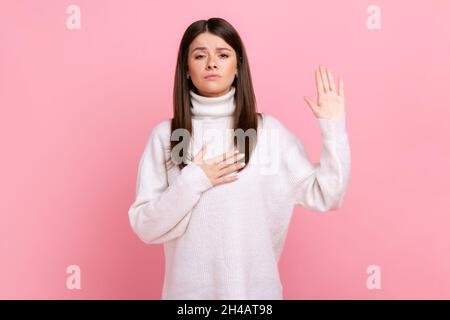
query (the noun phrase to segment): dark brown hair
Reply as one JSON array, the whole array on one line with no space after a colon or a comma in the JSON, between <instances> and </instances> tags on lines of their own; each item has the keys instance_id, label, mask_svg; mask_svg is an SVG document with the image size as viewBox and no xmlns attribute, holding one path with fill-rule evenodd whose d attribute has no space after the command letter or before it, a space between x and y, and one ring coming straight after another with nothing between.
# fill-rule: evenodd
<instances>
[{"instance_id":1,"label":"dark brown hair","mask_svg":"<svg viewBox=\"0 0 450 320\"><path fill-rule=\"evenodd\" d=\"M189 133L187 140L190 140L192 134L190 90L197 91L191 80L186 78L188 67L187 61L191 42L201 33L208 32L222 38L228 44L234 49L237 55L237 67L238 77L235 78L232 84L236 89L234 98L236 105L234 116L234 130L240 128L245 132L249 129L254 129L257 133L258 116L262 115L256 112L256 101L252 83L249 64L245 48L238 33L232 25L222 18L211 18L207 20L199 20L191 24L186 30L183 36L179 47L174 81L173 98L173 117L171 120L171 136L174 131L178 129L186 129ZM234 145L241 153L245 153L245 164L247 165L251 155L256 145L256 133L253 139L245 140L244 146L238 142L236 133L234 136ZM192 160L193 156L187 153L183 154L182 148L179 157L183 160L177 165L181 169L187 165L186 159ZM174 148L180 141L170 141L170 156ZM189 141L183 141L183 145L189 146ZM173 164L172 156L167 160Z\"/></svg>"}]
</instances>

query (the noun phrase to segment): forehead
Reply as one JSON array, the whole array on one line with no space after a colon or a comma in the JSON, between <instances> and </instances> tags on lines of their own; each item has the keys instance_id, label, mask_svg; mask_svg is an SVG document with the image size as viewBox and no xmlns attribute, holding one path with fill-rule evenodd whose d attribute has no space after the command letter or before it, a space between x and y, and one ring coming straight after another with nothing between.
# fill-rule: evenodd
<instances>
[{"instance_id":1,"label":"forehead","mask_svg":"<svg viewBox=\"0 0 450 320\"><path fill-rule=\"evenodd\" d=\"M191 52L195 49L201 47L199 48L205 47L206 49L210 49L227 48L233 51L233 48L229 45L221 38L213 34L205 32L206 33L199 34L192 42L189 47L189 51Z\"/></svg>"}]
</instances>

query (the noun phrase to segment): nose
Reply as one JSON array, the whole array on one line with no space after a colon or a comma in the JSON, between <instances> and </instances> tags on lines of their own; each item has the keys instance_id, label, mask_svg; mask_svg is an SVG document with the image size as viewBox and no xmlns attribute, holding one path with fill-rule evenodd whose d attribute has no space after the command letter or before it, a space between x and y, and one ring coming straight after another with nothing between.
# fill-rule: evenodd
<instances>
[{"instance_id":1,"label":"nose","mask_svg":"<svg viewBox=\"0 0 450 320\"><path fill-rule=\"evenodd\" d=\"M214 59L211 58L207 64L207 69L217 68L217 66Z\"/></svg>"}]
</instances>

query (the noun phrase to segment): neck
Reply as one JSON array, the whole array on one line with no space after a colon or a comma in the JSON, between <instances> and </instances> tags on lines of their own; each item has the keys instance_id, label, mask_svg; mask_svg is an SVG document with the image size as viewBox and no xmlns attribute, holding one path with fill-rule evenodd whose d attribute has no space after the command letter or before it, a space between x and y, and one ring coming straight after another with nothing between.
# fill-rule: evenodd
<instances>
[{"instance_id":1,"label":"neck","mask_svg":"<svg viewBox=\"0 0 450 320\"><path fill-rule=\"evenodd\" d=\"M190 90L191 106L191 111L192 119L198 120L207 119L228 119L233 118L234 113L236 105L235 104L234 93L235 95L235 87L231 86L230 90L225 94L221 96L215 97L210 97L202 96L196 93L192 90Z\"/></svg>"}]
</instances>

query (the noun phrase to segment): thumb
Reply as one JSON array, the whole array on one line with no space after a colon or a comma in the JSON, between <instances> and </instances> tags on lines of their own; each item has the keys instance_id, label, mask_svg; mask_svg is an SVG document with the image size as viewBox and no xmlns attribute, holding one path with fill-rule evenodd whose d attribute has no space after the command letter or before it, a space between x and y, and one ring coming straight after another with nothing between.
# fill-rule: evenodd
<instances>
[{"instance_id":1,"label":"thumb","mask_svg":"<svg viewBox=\"0 0 450 320\"><path fill-rule=\"evenodd\" d=\"M304 96L304 99L305 101L308 105L314 114L316 111L317 107L315 103L311 100L312 99L306 96Z\"/></svg>"}]
</instances>

